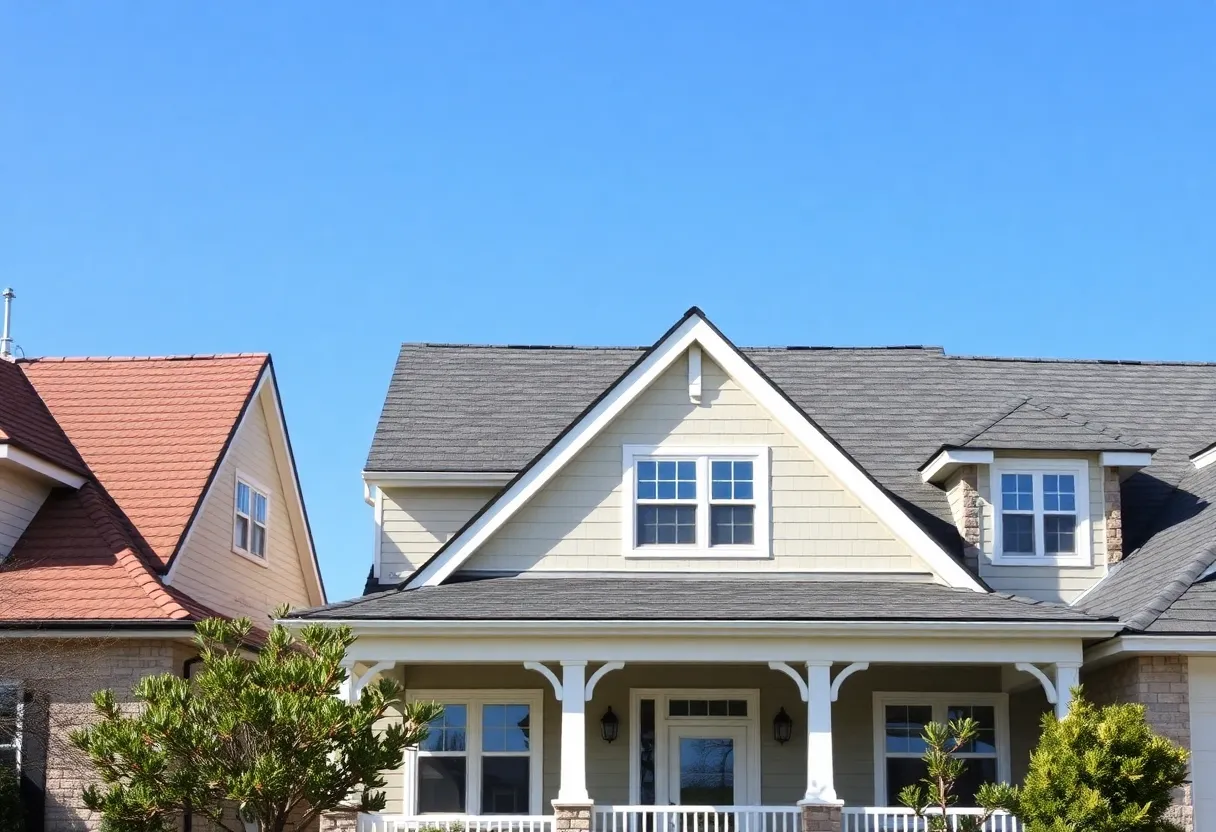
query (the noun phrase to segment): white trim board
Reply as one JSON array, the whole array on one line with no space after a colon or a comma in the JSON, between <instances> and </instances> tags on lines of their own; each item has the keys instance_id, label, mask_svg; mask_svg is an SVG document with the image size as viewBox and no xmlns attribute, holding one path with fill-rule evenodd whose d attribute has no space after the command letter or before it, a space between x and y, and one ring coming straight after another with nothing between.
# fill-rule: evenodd
<instances>
[{"instance_id":1,"label":"white trim board","mask_svg":"<svg viewBox=\"0 0 1216 832\"><path fill-rule=\"evenodd\" d=\"M4 442L0 442L0 460L14 465L35 476L40 479L49 480L56 484L78 489L88 480L84 477L34 454L28 452Z\"/></svg>"},{"instance_id":2,"label":"white trim board","mask_svg":"<svg viewBox=\"0 0 1216 832\"><path fill-rule=\"evenodd\" d=\"M507 487L477 516L408 581L408 588L441 584L549 482L668 368L695 344L809 451L827 471L915 553L946 585L986 593L984 587L895 503L893 499L744 358L696 309L691 312L589 410Z\"/></svg>"},{"instance_id":3,"label":"white trim board","mask_svg":"<svg viewBox=\"0 0 1216 832\"><path fill-rule=\"evenodd\" d=\"M450 471L397 471L385 472L364 470L362 476L365 484L378 487L423 487L427 488L444 487L502 487L514 477L516 472L472 472Z\"/></svg>"}]
</instances>

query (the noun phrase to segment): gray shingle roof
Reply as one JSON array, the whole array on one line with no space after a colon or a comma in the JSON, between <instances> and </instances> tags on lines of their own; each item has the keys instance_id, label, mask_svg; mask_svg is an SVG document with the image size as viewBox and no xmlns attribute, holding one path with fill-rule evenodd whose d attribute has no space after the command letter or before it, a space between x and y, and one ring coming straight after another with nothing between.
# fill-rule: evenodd
<instances>
[{"instance_id":1,"label":"gray shingle roof","mask_svg":"<svg viewBox=\"0 0 1216 832\"><path fill-rule=\"evenodd\" d=\"M669 577L547 576L526 575L483 579L401 591L393 590L294 614L312 619L509 620L827 620L1058 621L1063 622L1094 621L1099 619L1067 607L1003 594L985 594L927 583L851 581L781 580L749 578L742 576Z\"/></svg>"},{"instance_id":2,"label":"gray shingle roof","mask_svg":"<svg viewBox=\"0 0 1216 832\"><path fill-rule=\"evenodd\" d=\"M1002 407L994 419L983 421L957 443L957 447L992 449L1037 450L1117 451L1143 451L1149 449L1146 444L1118 433L1088 418L1030 398L1013 401Z\"/></svg>"}]
</instances>

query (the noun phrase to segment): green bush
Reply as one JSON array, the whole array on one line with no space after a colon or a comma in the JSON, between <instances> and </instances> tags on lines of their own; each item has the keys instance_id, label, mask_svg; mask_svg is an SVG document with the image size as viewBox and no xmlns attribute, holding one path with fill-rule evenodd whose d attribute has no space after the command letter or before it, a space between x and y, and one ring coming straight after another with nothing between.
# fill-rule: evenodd
<instances>
[{"instance_id":1,"label":"green bush","mask_svg":"<svg viewBox=\"0 0 1216 832\"><path fill-rule=\"evenodd\" d=\"M0 832L23 832L25 827L24 820L24 810L20 797L20 779L17 773L9 768L0 766Z\"/></svg>"}]
</instances>

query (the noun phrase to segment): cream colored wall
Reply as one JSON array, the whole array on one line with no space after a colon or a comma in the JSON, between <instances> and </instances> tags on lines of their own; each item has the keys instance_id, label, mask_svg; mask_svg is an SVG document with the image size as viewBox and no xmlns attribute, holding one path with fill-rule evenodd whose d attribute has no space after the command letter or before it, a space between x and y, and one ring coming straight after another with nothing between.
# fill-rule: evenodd
<instances>
[{"instance_id":1,"label":"cream colored wall","mask_svg":"<svg viewBox=\"0 0 1216 832\"><path fill-rule=\"evenodd\" d=\"M383 488L381 497L380 548L380 581L387 583L402 580L424 562L498 492L496 488Z\"/></svg>"},{"instance_id":2,"label":"cream colored wall","mask_svg":"<svg viewBox=\"0 0 1216 832\"><path fill-rule=\"evenodd\" d=\"M805 791L805 708L791 679L762 665L630 665L604 676L587 706L587 774L589 794L598 805L628 804L630 757L630 690L637 688L758 688L762 804L793 806ZM873 695L875 691L989 693L1001 692L1001 671L997 666L887 666L856 673L845 682L833 710L834 761L837 793L849 805L872 805L874 801L874 738ZM543 803L545 813L557 793L560 773L560 706L547 682L540 676L517 665L433 665L398 668L398 678L413 690L439 689L522 688L544 691ZM1038 737L1038 720L1048 706L1039 687L1010 695L1011 772L1016 783L1023 777L1030 752ZM781 746L772 737L772 719L782 706L794 721L793 740ZM388 775L388 812L403 812L404 773L401 768ZM600 738L599 720L609 706L621 721L618 741L608 744Z\"/></svg>"},{"instance_id":3,"label":"cream colored wall","mask_svg":"<svg viewBox=\"0 0 1216 832\"><path fill-rule=\"evenodd\" d=\"M997 566L992 563L994 539L994 507L990 466L980 465L978 489L981 500L982 533L979 561L981 578L995 591L1015 593L1040 600L1069 603L1106 575L1105 514L1102 471L1097 454L1083 454L1089 460L1089 518L1093 551L1093 566L1085 567L1065 566ZM1042 452L1018 452L1014 453L998 453L996 457L1062 459L1078 459L1078 454Z\"/></svg>"},{"instance_id":4,"label":"cream colored wall","mask_svg":"<svg viewBox=\"0 0 1216 832\"><path fill-rule=\"evenodd\" d=\"M262 392L249 408L195 520L188 539L174 563L170 577L171 585L226 616L250 616L257 626L267 626L267 614L282 602L301 607L312 605L305 582L305 570L312 570L306 543L296 537L286 503L292 497L280 478L267 410L274 405L267 390ZM268 553L263 565L233 551L233 510L237 470L271 490Z\"/></svg>"},{"instance_id":5,"label":"cream colored wall","mask_svg":"<svg viewBox=\"0 0 1216 832\"><path fill-rule=\"evenodd\" d=\"M530 570L657 571L691 570L714 571L850 571L919 573L928 576L931 571L760 406L707 357L703 361L703 397L700 405L689 402L686 358L680 359L582 451L557 477L470 558L464 569L517 572ZM773 556L767 559L695 558L686 560L625 558L622 553L622 445L663 443L711 446L770 446Z\"/></svg>"},{"instance_id":6,"label":"cream colored wall","mask_svg":"<svg viewBox=\"0 0 1216 832\"><path fill-rule=\"evenodd\" d=\"M49 492L49 487L34 479L5 467L0 467L0 559L7 557L11 550L43 503Z\"/></svg>"}]
</instances>

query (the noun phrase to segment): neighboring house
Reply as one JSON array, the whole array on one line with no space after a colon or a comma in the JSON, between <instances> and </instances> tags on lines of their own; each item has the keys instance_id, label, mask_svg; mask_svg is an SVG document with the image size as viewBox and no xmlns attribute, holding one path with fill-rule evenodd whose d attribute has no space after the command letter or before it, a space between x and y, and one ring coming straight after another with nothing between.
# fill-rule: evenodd
<instances>
[{"instance_id":1,"label":"neighboring house","mask_svg":"<svg viewBox=\"0 0 1216 832\"><path fill-rule=\"evenodd\" d=\"M67 732L92 719L91 693L107 687L129 702L131 686L145 675L166 672L188 675L197 653L191 641L195 622L208 616L249 616L264 632L274 607L284 602L302 608L325 600L271 362L267 355L0 360L0 761L19 767L35 830L97 829L98 821L81 804L81 789L91 779L85 759L67 743Z\"/></svg>"},{"instance_id":2,"label":"neighboring house","mask_svg":"<svg viewBox=\"0 0 1216 832\"><path fill-rule=\"evenodd\" d=\"M353 694L379 673L403 681L411 699L436 699L447 707L425 743L388 777L388 811L362 819L365 830L503 826L474 816L521 815L509 829L680 830L913 829L897 807L896 792L922 775L919 736L926 721L969 714L982 726L960 786L964 806L980 781L1022 779L1044 714L1064 714L1078 680L1095 701L1142 701L1156 729L1193 750L1194 809L1201 829L1216 827L1216 619L1216 508L1216 451L1203 451L1216 440L1216 365L962 358L931 348L737 348L694 308L649 348L403 346L364 473L378 531L367 596L298 614L297 619L349 623L359 637L350 654ZM1176 818L1190 824L1190 792L1177 795ZM1014 829L1013 819L997 818L991 829Z\"/></svg>"}]
</instances>

